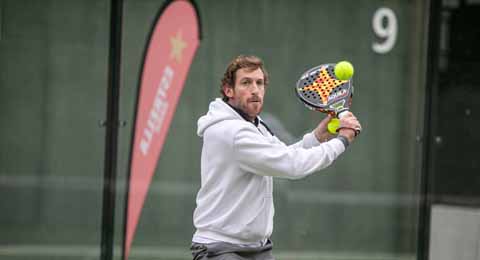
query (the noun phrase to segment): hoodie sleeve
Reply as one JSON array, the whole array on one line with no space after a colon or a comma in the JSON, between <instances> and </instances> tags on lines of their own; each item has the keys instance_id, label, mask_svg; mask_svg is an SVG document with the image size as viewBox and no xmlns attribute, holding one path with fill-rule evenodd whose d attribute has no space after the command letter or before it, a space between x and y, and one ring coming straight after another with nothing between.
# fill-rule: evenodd
<instances>
[{"instance_id":1,"label":"hoodie sleeve","mask_svg":"<svg viewBox=\"0 0 480 260\"><path fill-rule=\"evenodd\" d=\"M296 179L302 178L324 168L328 167L345 149L343 143L337 139L333 139L329 141L310 148L304 148L299 143L289 146L287 146L282 143L271 143L258 132L254 127L243 126L236 132L233 143L235 160L238 162L240 169L259 175Z\"/></svg>"},{"instance_id":2,"label":"hoodie sleeve","mask_svg":"<svg viewBox=\"0 0 480 260\"><path fill-rule=\"evenodd\" d=\"M321 143L318 141L313 132L311 132L306 134L305 134L301 140L291 145L290 146L290 147L295 148L300 148L300 147L308 149L309 148L320 145Z\"/></svg>"}]
</instances>

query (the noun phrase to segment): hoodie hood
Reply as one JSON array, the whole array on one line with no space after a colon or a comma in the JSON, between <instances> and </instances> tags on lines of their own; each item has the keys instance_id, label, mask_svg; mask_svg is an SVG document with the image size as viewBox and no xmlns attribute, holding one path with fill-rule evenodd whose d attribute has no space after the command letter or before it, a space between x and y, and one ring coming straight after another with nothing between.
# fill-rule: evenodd
<instances>
[{"instance_id":1,"label":"hoodie hood","mask_svg":"<svg viewBox=\"0 0 480 260\"><path fill-rule=\"evenodd\" d=\"M197 135L201 137L207 128L213 125L226 120L243 120L243 118L232 108L220 98L217 98L209 104L209 108L208 113L199 118L197 124L198 128L197 129Z\"/></svg>"}]
</instances>

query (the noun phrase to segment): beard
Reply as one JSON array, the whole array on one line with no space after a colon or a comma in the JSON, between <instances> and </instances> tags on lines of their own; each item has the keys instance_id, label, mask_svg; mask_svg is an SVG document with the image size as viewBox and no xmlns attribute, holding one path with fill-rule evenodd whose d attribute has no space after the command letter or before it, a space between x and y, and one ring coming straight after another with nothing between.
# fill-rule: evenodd
<instances>
[{"instance_id":1,"label":"beard","mask_svg":"<svg viewBox=\"0 0 480 260\"><path fill-rule=\"evenodd\" d=\"M242 104L240 104L240 109L248 116L250 120L254 120L258 114L262 111L263 107L263 103L261 99L257 97L255 98L251 98L246 101L247 102L242 102Z\"/></svg>"}]
</instances>

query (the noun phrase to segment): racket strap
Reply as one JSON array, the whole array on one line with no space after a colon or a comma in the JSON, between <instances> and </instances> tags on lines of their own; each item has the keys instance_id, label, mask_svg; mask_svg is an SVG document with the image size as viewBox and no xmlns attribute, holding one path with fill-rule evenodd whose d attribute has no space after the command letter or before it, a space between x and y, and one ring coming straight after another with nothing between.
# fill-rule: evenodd
<instances>
[{"instance_id":1,"label":"racket strap","mask_svg":"<svg viewBox=\"0 0 480 260\"><path fill-rule=\"evenodd\" d=\"M337 133L342 129L350 129L354 131L355 133L355 137L359 135L360 134L360 130L349 127L339 127L339 129L338 127L336 131Z\"/></svg>"}]
</instances>

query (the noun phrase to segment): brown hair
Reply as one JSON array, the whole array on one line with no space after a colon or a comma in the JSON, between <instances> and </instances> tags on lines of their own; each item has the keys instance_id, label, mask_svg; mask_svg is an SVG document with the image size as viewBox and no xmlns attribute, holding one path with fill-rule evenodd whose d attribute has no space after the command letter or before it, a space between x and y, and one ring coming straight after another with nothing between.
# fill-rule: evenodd
<instances>
[{"instance_id":1,"label":"brown hair","mask_svg":"<svg viewBox=\"0 0 480 260\"><path fill-rule=\"evenodd\" d=\"M261 69L264 75L264 83L267 87L269 80L268 74L264 66L263 61L258 57L251 55L240 55L231 61L228 66L221 81L220 91L223 97L224 102L228 100L228 98L223 91L224 87L234 87L236 79L236 72L237 70L246 68L249 71L253 71L259 68Z\"/></svg>"}]
</instances>

